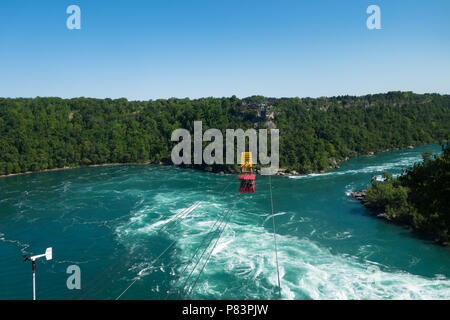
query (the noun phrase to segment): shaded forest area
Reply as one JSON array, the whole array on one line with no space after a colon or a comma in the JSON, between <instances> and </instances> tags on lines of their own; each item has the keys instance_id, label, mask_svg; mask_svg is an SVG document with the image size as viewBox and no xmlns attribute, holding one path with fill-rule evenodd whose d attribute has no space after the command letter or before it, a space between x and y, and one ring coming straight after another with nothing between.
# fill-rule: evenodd
<instances>
[{"instance_id":1,"label":"shaded forest area","mask_svg":"<svg viewBox=\"0 0 450 320\"><path fill-rule=\"evenodd\" d=\"M381 182L376 180L372 181L372 186L367 188L364 203L369 208L377 212L382 212L381 215L388 220L403 224L409 225L415 229L432 233L437 238L434 240L447 245L450 238L450 146L447 145L440 156L433 156L429 153L423 153L423 162L415 165L411 168L407 170L398 178L394 178L388 173L384 174L385 181Z\"/></svg>"},{"instance_id":2,"label":"shaded forest area","mask_svg":"<svg viewBox=\"0 0 450 320\"><path fill-rule=\"evenodd\" d=\"M369 95L360 97L346 96L327 98L270 98L255 96L243 99L236 98L168 99L141 101L83 98L66 99L56 98L0 98L0 175L66 167L110 163L130 163L143 162L171 164L170 152L175 143L170 141L172 131L179 128L185 128L193 132L193 123L197 120L203 121L203 129L216 128L225 133L225 129L276 128L280 129L280 166L289 172L306 173L322 171L336 166L341 161L347 158L379 151L447 140L450 134L450 95L416 94L409 92L391 92L386 94ZM221 171L234 172L237 166L217 165L210 166L198 165L200 169L217 172Z\"/></svg>"}]
</instances>

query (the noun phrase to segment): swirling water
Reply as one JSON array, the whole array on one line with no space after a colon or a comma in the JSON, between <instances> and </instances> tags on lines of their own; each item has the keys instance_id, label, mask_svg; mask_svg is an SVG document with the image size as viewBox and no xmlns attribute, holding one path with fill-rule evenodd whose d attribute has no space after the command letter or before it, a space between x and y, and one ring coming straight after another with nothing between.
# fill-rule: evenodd
<instances>
[{"instance_id":1,"label":"swirling water","mask_svg":"<svg viewBox=\"0 0 450 320\"><path fill-rule=\"evenodd\" d=\"M238 182L235 175L217 175L198 171L149 165L87 168L0 178L0 299L31 299L31 266L21 256L42 253L48 245L54 248L54 260L37 262L37 299L115 299L134 281L121 299L163 299L220 215L225 212L230 214L229 222L189 298L198 299L277 299L278 295L268 178L258 176L255 195L237 194ZM282 299L450 299L450 250L419 238L410 231L373 218L362 205L349 196L350 191L363 189L374 175L379 177L385 170L397 174L421 159L421 153L425 151L440 152L440 145L429 145L412 149L387 152L375 156L352 159L342 164L341 168L322 174L297 177L272 177L274 207L282 292ZM77 264L81 270L82 291L68 290L66 268ZM203 262L193 272L191 280L196 278ZM181 278L176 287L181 287L185 278ZM169 246L165 254L151 264ZM186 298L186 290L178 298Z\"/></svg>"}]
</instances>

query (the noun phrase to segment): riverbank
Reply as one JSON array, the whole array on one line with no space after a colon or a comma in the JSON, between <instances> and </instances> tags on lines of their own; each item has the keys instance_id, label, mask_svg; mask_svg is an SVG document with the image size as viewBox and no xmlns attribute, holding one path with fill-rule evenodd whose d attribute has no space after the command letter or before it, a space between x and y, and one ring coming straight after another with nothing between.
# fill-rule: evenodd
<instances>
[{"instance_id":1,"label":"riverbank","mask_svg":"<svg viewBox=\"0 0 450 320\"><path fill-rule=\"evenodd\" d=\"M445 247L449 247L449 243L447 239L443 239L440 235L433 233L429 232L425 230L415 228L413 224L407 220L401 219L396 214L389 215L385 212L374 210L367 206L367 200L366 198L367 194L365 189L361 191L356 191L351 193L351 196L365 206L373 216L386 222L394 224L412 231L420 238L434 242L434 243Z\"/></svg>"},{"instance_id":2,"label":"riverbank","mask_svg":"<svg viewBox=\"0 0 450 320\"><path fill-rule=\"evenodd\" d=\"M413 148L422 146L424 145L418 145L414 146L408 146L405 148L398 148L388 149L376 152L370 152L366 154L358 155L354 157L345 157L344 159L338 160L333 158L329 161L333 164L325 170L307 173L300 173L295 170L289 171L284 168L280 168L275 175L280 176L286 177L299 176L307 176L311 174L319 174L326 173L327 171L340 168L340 164L351 159L359 157L372 157L378 154L386 152L393 151L413 149ZM157 165L162 165L166 166L171 164L162 162L156 163L148 161L146 162L113 163L96 164L90 165L69 166L65 166L61 168L56 168L46 169L34 171L28 171L20 173L16 173L3 175L0 175L0 178L12 177L16 176L32 174L75 169L82 168L107 167L129 165L148 165L152 164ZM216 171L209 171L202 168L198 168L191 166L183 166L183 168L200 170L203 171L220 174L237 174L238 172L224 170ZM256 169L256 174L260 175L260 169Z\"/></svg>"},{"instance_id":3,"label":"riverbank","mask_svg":"<svg viewBox=\"0 0 450 320\"><path fill-rule=\"evenodd\" d=\"M82 168L107 167L121 166L132 165L150 165L150 164L166 166L171 165L162 162L158 163L146 162L133 162L131 163L110 163L90 165L71 166L67 166L60 168L56 168L48 169L33 171L28 171L20 173L16 173L4 175L0 175L0 178L4 178L18 176L48 172L61 171ZM314 172L306 174L297 173L296 171L292 172L286 172L286 169L281 168L275 175L288 177L291 176L303 176L316 173L325 173L327 170L322 170L318 172ZM222 170L217 172L205 170L201 168L196 168L191 166L181 167L187 169L191 169L203 171L218 174L236 174L239 172L230 171L226 171ZM261 175L260 171L258 168L256 174ZM339 166L331 168L334 169L339 168ZM345 161L349 159L343 160Z\"/></svg>"},{"instance_id":4,"label":"riverbank","mask_svg":"<svg viewBox=\"0 0 450 320\"><path fill-rule=\"evenodd\" d=\"M167 166L171 164L161 162L157 163L147 162L132 162L128 163L110 163L89 165L69 166L65 166L60 168L56 168L46 169L34 171L28 171L20 173L15 173L3 175L0 175L0 178L4 178L25 175L48 172L68 170L82 168L107 167L119 166L130 165L150 165L150 164ZM326 170L321 170L316 172L306 173L299 173L294 170L287 173L287 169L280 168L275 175L280 176L288 177L293 176L306 176L312 174L326 173L328 170L337 169L339 168L339 164L346 161L350 159L350 157L346 157L345 159L335 162L334 165ZM194 169L219 174L236 174L239 172L230 171L226 171L222 170L217 172L213 171L204 170L203 168L197 168L190 166L185 166L182 168L190 169ZM363 156L373 156L374 152L366 155L360 155ZM260 176L260 169L256 169L256 173ZM384 151L381 152L390 151L388 150Z\"/></svg>"},{"instance_id":5,"label":"riverbank","mask_svg":"<svg viewBox=\"0 0 450 320\"><path fill-rule=\"evenodd\" d=\"M137 162L135 163L113 163L97 164L91 165L69 166L65 166L61 168L56 168L46 169L34 171L28 171L20 173L16 173L4 175L0 175L0 178L4 178L25 175L49 172L60 171L76 169L81 168L107 167L121 166L126 165L146 165L153 164L155 163L147 162ZM164 165L161 163L159 163L159 165Z\"/></svg>"}]
</instances>

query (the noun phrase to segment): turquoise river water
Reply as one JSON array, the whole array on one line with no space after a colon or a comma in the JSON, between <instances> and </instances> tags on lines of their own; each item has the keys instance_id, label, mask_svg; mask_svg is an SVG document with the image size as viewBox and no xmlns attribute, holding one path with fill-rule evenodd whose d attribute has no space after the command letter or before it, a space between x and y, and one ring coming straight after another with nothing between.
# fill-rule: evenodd
<instances>
[{"instance_id":1,"label":"turquoise river water","mask_svg":"<svg viewBox=\"0 0 450 320\"><path fill-rule=\"evenodd\" d=\"M0 299L30 299L32 292L31 264L23 261L22 255L42 254L47 247L53 247L53 260L40 259L37 263L37 299L115 299L128 287L120 299L164 299L187 265L187 269L174 288L171 299L177 298L178 289L186 283L178 298L184 299L209 254L200 255L208 242L202 240L211 235L211 249L218 233L209 235L208 231L222 214L229 213L229 221L189 297L193 299L278 299L278 291L268 177L257 176L255 195L238 195L238 181L236 175L221 175L171 167L133 165L128 166L85 168L0 178ZM440 145L429 145L412 149L387 152L370 157L361 157L342 163L341 168L324 173L298 177L272 177L273 195L282 295L282 299L450 299L450 250L420 238L404 228L388 224L371 216L363 206L349 196L350 192L363 189L373 176L380 176L385 170L395 174L421 160L421 153L425 151L440 152ZM69 290L66 285L67 277L66 269L72 265L80 266L82 290ZM189 280L185 280L197 260L199 264ZM192 264L187 264L196 252Z\"/></svg>"}]
</instances>

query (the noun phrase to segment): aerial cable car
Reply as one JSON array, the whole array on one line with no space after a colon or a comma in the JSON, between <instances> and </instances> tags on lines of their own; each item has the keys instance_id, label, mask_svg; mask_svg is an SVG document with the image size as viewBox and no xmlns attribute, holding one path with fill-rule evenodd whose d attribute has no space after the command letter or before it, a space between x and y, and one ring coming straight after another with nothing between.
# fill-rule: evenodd
<instances>
[{"instance_id":1,"label":"aerial cable car","mask_svg":"<svg viewBox=\"0 0 450 320\"><path fill-rule=\"evenodd\" d=\"M239 193L255 193L255 180L256 176L253 171L252 158L252 152L241 152L241 173L238 177L241 182L240 183Z\"/></svg>"}]
</instances>

